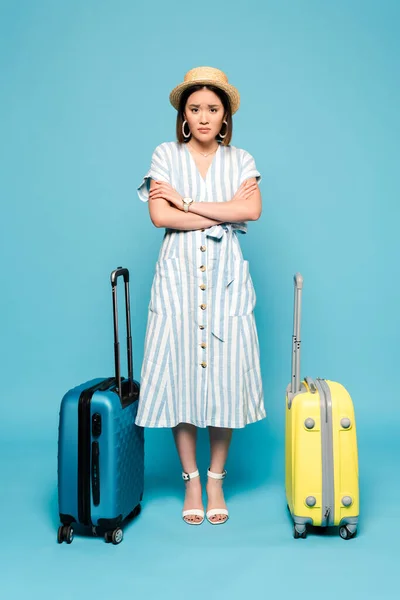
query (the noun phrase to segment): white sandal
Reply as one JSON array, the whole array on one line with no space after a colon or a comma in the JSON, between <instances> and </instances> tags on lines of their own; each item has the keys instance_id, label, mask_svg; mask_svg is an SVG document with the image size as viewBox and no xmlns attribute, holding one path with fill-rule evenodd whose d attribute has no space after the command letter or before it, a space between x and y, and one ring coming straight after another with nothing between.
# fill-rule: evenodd
<instances>
[{"instance_id":1,"label":"white sandal","mask_svg":"<svg viewBox=\"0 0 400 600\"><path fill-rule=\"evenodd\" d=\"M216 509L211 509L207 511L206 515L207 519L212 525L223 524L228 520L229 516L228 510L224 508L214 508ZM216 479L225 479L227 472L225 469L221 474L212 472L208 468L207 475L210 477ZM218 514L226 515L226 519L218 521L211 520L209 518Z\"/></svg>"},{"instance_id":2,"label":"white sandal","mask_svg":"<svg viewBox=\"0 0 400 600\"><path fill-rule=\"evenodd\" d=\"M190 525L200 525L204 520L204 510L198 509L188 509L183 511L182 512L182 517L184 521ZM186 481L194 478L199 476L199 471L197 470L191 473L182 472L182 478ZM189 521L184 518L187 516L197 516L202 518L201 521Z\"/></svg>"}]
</instances>

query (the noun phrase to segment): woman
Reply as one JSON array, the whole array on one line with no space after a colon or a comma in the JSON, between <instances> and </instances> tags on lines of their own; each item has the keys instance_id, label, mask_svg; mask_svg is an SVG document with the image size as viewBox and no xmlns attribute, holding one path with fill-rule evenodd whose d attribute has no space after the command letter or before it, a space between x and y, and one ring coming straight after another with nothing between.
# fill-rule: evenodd
<instances>
[{"instance_id":1,"label":"woman","mask_svg":"<svg viewBox=\"0 0 400 600\"><path fill-rule=\"evenodd\" d=\"M258 184L261 178L252 156L244 150L229 145L232 135L232 116L239 107L240 96L222 71L209 67L199 67L187 72L184 81L170 93L170 102L177 110L177 142L165 142L155 148L150 168L138 189L139 199L149 202L150 217L154 225L166 229L156 266L150 299L141 378L141 392L136 422L141 427L171 427L187 485L182 515L187 524L200 525L204 519L201 485L196 462L197 427L209 427L211 458L206 489L208 500L206 517L211 524L225 523L229 517L222 489L226 461L233 428L239 428L265 417L259 355L259 344L253 311L256 299L248 261L244 260L237 235L247 231L246 221L259 219L261 212L261 199Z\"/></svg>"}]
</instances>

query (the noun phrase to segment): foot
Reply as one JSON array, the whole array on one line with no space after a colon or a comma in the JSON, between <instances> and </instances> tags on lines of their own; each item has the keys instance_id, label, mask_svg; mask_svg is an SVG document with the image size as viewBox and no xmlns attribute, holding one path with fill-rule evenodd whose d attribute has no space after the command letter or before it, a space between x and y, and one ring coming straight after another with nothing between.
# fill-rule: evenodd
<instances>
[{"instance_id":1,"label":"foot","mask_svg":"<svg viewBox=\"0 0 400 600\"><path fill-rule=\"evenodd\" d=\"M206 487L207 495L208 496L207 513L208 513L214 509L222 509L227 512L227 509L222 488L223 482L223 478L219 479L213 478L215 477L208 476ZM207 518L213 523L224 523L228 519L228 515L221 512L222 513L209 514Z\"/></svg>"},{"instance_id":2,"label":"foot","mask_svg":"<svg viewBox=\"0 0 400 600\"><path fill-rule=\"evenodd\" d=\"M184 520L190 524L200 524L204 519L204 509L202 499L202 490L201 485L200 478L201 477L197 476L185 481L186 488L185 499L183 508L183 512L189 510L196 509L201 511L203 515L191 514L187 515L183 515Z\"/></svg>"}]
</instances>

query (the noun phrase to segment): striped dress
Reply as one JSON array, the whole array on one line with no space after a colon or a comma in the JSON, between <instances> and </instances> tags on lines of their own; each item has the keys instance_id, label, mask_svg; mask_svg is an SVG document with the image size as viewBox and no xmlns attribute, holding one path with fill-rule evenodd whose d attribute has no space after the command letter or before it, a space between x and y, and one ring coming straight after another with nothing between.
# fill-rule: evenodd
<instances>
[{"instance_id":1,"label":"striped dress","mask_svg":"<svg viewBox=\"0 0 400 600\"><path fill-rule=\"evenodd\" d=\"M182 422L201 427L213 426L218 427L241 428L266 416L261 375L259 342L253 310L257 301L248 263L243 257L237 233L247 233L247 224L243 222L218 225L193 231L166 229L161 246L151 289L140 382L141 387L136 424L145 427L173 427ZM138 188L139 199L148 202L149 178L167 182L184 197L191 197L197 202L223 202L231 199L243 181L251 177L262 179L253 158L247 151L231 146L219 145L205 179L201 176L187 145L176 142L165 142L155 148L149 169Z\"/></svg>"}]
</instances>

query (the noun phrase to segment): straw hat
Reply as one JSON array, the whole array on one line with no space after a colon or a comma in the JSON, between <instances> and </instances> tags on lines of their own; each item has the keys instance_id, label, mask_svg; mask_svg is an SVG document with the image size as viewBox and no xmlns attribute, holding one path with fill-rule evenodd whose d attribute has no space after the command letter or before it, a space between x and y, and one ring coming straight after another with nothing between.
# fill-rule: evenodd
<instances>
[{"instance_id":1,"label":"straw hat","mask_svg":"<svg viewBox=\"0 0 400 600\"><path fill-rule=\"evenodd\" d=\"M204 66L194 68L187 72L184 77L184 81L173 89L169 97L171 103L177 111L179 108L179 103L182 93L188 88L194 85L202 84L207 85L213 85L223 90L228 96L233 114L238 110L240 102L240 95L238 91L235 87L228 83L228 79L224 72L216 68Z\"/></svg>"}]
</instances>

